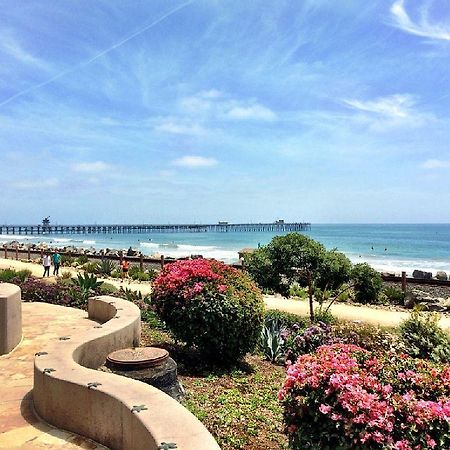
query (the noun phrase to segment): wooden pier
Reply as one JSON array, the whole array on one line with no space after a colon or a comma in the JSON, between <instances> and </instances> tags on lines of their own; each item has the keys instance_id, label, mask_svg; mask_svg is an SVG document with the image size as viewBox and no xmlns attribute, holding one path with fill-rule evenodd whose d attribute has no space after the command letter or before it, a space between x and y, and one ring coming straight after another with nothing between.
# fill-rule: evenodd
<instances>
[{"instance_id":1,"label":"wooden pier","mask_svg":"<svg viewBox=\"0 0 450 450\"><path fill-rule=\"evenodd\" d=\"M15 235L68 234L109 234L132 233L183 233L188 232L192 233L213 232L290 232L310 230L312 224L304 222L286 223L282 221L278 221L273 223L257 223L235 224L228 223L208 224L127 224L79 225L0 225L0 234L6 235L10 234Z\"/></svg>"}]
</instances>

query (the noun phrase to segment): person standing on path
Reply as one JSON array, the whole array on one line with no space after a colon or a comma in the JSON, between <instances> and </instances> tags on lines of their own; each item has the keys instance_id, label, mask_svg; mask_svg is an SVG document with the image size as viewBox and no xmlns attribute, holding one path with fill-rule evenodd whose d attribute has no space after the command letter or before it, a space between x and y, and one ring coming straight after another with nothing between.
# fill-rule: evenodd
<instances>
[{"instance_id":1,"label":"person standing on path","mask_svg":"<svg viewBox=\"0 0 450 450\"><path fill-rule=\"evenodd\" d=\"M61 257L59 253L57 252L55 252L52 257L54 267L53 274L54 275L58 276L59 274L59 270L61 259Z\"/></svg>"},{"instance_id":2,"label":"person standing on path","mask_svg":"<svg viewBox=\"0 0 450 450\"><path fill-rule=\"evenodd\" d=\"M127 258L123 258L121 266L122 266L122 283L124 278L128 278L129 262L125 259Z\"/></svg>"},{"instance_id":3,"label":"person standing on path","mask_svg":"<svg viewBox=\"0 0 450 450\"><path fill-rule=\"evenodd\" d=\"M43 277L47 276L46 275L46 273L48 277L50 276L49 273L50 272L51 260L50 255L47 253L45 253L43 257L43 261L44 271Z\"/></svg>"}]
</instances>

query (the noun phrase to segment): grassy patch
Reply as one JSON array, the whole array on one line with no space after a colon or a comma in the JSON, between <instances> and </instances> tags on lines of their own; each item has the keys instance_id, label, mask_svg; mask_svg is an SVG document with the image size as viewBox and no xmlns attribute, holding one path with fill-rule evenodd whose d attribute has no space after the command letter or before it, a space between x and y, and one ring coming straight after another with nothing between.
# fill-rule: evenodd
<instances>
[{"instance_id":1,"label":"grassy patch","mask_svg":"<svg viewBox=\"0 0 450 450\"><path fill-rule=\"evenodd\" d=\"M182 404L188 409L203 423L216 439L223 450L235 450L239 449L252 450L266 449L271 450L287 449L287 440L283 433L282 410L277 399L277 393L284 379L284 368L270 364L258 355L248 355L245 360L236 367L228 368L206 365L198 354L177 344L163 331L154 329L143 322L142 345L157 345L167 348L178 364L179 377L187 393Z\"/></svg>"}]
</instances>

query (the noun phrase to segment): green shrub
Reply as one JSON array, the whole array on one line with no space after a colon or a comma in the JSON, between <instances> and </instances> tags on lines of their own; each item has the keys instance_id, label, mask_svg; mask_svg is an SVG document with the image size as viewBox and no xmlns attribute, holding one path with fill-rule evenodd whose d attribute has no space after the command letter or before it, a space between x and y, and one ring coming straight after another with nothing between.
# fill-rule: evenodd
<instances>
[{"instance_id":1,"label":"green shrub","mask_svg":"<svg viewBox=\"0 0 450 450\"><path fill-rule=\"evenodd\" d=\"M269 320L278 321L283 328L292 328L293 325L297 325L301 328L305 328L309 322L309 319L295 314L283 311L277 310L267 310L265 313L265 317L264 319L266 324Z\"/></svg>"},{"instance_id":2,"label":"green shrub","mask_svg":"<svg viewBox=\"0 0 450 450\"><path fill-rule=\"evenodd\" d=\"M79 265L83 265L89 262L89 260L88 256L84 255L81 255L75 259L75 262Z\"/></svg>"},{"instance_id":3,"label":"green shrub","mask_svg":"<svg viewBox=\"0 0 450 450\"><path fill-rule=\"evenodd\" d=\"M261 289L268 293L276 292L278 289L279 280L274 271L268 253L267 248L264 246L251 253L244 254L244 266L246 270Z\"/></svg>"},{"instance_id":4,"label":"green shrub","mask_svg":"<svg viewBox=\"0 0 450 450\"><path fill-rule=\"evenodd\" d=\"M399 305L404 305L405 293L399 289L389 286L384 289L383 292L387 298L387 299L390 304Z\"/></svg>"},{"instance_id":5,"label":"green shrub","mask_svg":"<svg viewBox=\"0 0 450 450\"><path fill-rule=\"evenodd\" d=\"M382 280L381 275L366 263L359 264L356 264L353 268L351 276L353 282L355 294L355 300L360 303L365 304L377 303L378 297L380 293L382 285Z\"/></svg>"},{"instance_id":6,"label":"green shrub","mask_svg":"<svg viewBox=\"0 0 450 450\"><path fill-rule=\"evenodd\" d=\"M98 272L103 275L108 276L110 276L112 272L116 269L117 265L112 261L108 259L102 259L100 263L98 265Z\"/></svg>"},{"instance_id":7,"label":"green shrub","mask_svg":"<svg viewBox=\"0 0 450 450\"><path fill-rule=\"evenodd\" d=\"M352 265L348 258L335 250L327 251L322 244L304 235L297 233L290 233L283 236L275 236L270 243L244 256L244 267L261 288L269 291L273 291L289 296L291 292L291 286L296 283L303 287L311 284L323 289L336 289L343 283L349 281Z\"/></svg>"},{"instance_id":8,"label":"green shrub","mask_svg":"<svg viewBox=\"0 0 450 450\"><path fill-rule=\"evenodd\" d=\"M72 257L67 255L61 255L61 261L60 259L61 265L62 266L71 266L75 261L76 260Z\"/></svg>"},{"instance_id":9,"label":"green shrub","mask_svg":"<svg viewBox=\"0 0 450 450\"><path fill-rule=\"evenodd\" d=\"M70 279L72 278L72 274L71 272L66 270L67 271L62 271L61 278L64 279Z\"/></svg>"},{"instance_id":10,"label":"green shrub","mask_svg":"<svg viewBox=\"0 0 450 450\"><path fill-rule=\"evenodd\" d=\"M31 271L27 269L19 270L19 271L12 269L4 269L0 270L0 282L11 282L15 280L18 280L22 282L24 281L32 275Z\"/></svg>"},{"instance_id":11,"label":"green shrub","mask_svg":"<svg viewBox=\"0 0 450 450\"><path fill-rule=\"evenodd\" d=\"M99 274L100 272L99 264L95 262L86 262L82 267L82 268L86 273L91 274Z\"/></svg>"},{"instance_id":12,"label":"green shrub","mask_svg":"<svg viewBox=\"0 0 450 450\"><path fill-rule=\"evenodd\" d=\"M129 275L133 280L140 281L153 281L156 277L157 273L155 270L151 269L147 271L141 271L139 266L131 266L129 270Z\"/></svg>"},{"instance_id":13,"label":"green shrub","mask_svg":"<svg viewBox=\"0 0 450 450\"><path fill-rule=\"evenodd\" d=\"M357 345L358 346L370 351L383 352L393 351L399 354L402 353L406 353L406 348L400 336L397 332L369 324L362 323L346 322L341 321L333 326L333 333L336 338L337 342Z\"/></svg>"},{"instance_id":14,"label":"green shrub","mask_svg":"<svg viewBox=\"0 0 450 450\"><path fill-rule=\"evenodd\" d=\"M188 345L196 346L203 354L207 358L226 363L234 362L255 348L259 340L263 322L264 303L261 293L246 274L215 260L195 259L179 261L166 265L153 284L152 301L157 313L174 335Z\"/></svg>"},{"instance_id":15,"label":"green shrub","mask_svg":"<svg viewBox=\"0 0 450 450\"><path fill-rule=\"evenodd\" d=\"M119 289L111 283L103 282L103 283L100 287L100 291L102 295L109 295L118 291Z\"/></svg>"},{"instance_id":16,"label":"green shrub","mask_svg":"<svg viewBox=\"0 0 450 450\"><path fill-rule=\"evenodd\" d=\"M307 299L308 297L308 289L299 285L296 281L290 285L289 290L289 295L292 297L297 297L303 299Z\"/></svg>"},{"instance_id":17,"label":"green shrub","mask_svg":"<svg viewBox=\"0 0 450 450\"><path fill-rule=\"evenodd\" d=\"M315 285L322 289L336 290L344 283L348 282L350 278L352 267L351 261L342 253L334 250L324 252L318 266L315 276Z\"/></svg>"},{"instance_id":18,"label":"green shrub","mask_svg":"<svg viewBox=\"0 0 450 450\"><path fill-rule=\"evenodd\" d=\"M113 270L110 275L113 278L121 278L122 274L121 269L120 271L117 267L117 269Z\"/></svg>"},{"instance_id":19,"label":"green shrub","mask_svg":"<svg viewBox=\"0 0 450 450\"><path fill-rule=\"evenodd\" d=\"M400 331L402 337L406 345L406 352L412 356L424 359L430 359L436 362L450 362L450 337L439 325L439 315L425 312L413 311L408 319L401 324Z\"/></svg>"},{"instance_id":20,"label":"green shrub","mask_svg":"<svg viewBox=\"0 0 450 450\"><path fill-rule=\"evenodd\" d=\"M21 270L17 271L13 269L2 269L4 270L0 270L0 282L11 282L15 280L19 280L19 281L23 282L33 274L30 270L26 269Z\"/></svg>"},{"instance_id":21,"label":"green shrub","mask_svg":"<svg viewBox=\"0 0 450 450\"><path fill-rule=\"evenodd\" d=\"M322 322L326 324L334 324L338 322L338 319L331 313L329 309L326 308L322 305L318 306L320 307L315 308L314 315L314 321L318 323L318 322Z\"/></svg>"}]
</instances>

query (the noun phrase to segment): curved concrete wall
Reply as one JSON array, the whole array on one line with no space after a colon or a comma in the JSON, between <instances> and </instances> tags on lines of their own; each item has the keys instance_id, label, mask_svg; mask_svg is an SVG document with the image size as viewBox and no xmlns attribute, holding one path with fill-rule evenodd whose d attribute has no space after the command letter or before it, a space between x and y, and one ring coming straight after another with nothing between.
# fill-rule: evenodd
<instances>
[{"instance_id":1,"label":"curved concrete wall","mask_svg":"<svg viewBox=\"0 0 450 450\"><path fill-rule=\"evenodd\" d=\"M11 352L20 342L22 337L22 320L21 297L21 292L19 287L15 285L7 283L0 283L0 355Z\"/></svg>"},{"instance_id":2,"label":"curved concrete wall","mask_svg":"<svg viewBox=\"0 0 450 450\"><path fill-rule=\"evenodd\" d=\"M137 381L109 373L93 370L102 364L110 352L139 344L140 330L140 310L130 302L112 297L103 296L89 299L89 317L102 323L83 333L56 338L53 344L37 354L35 359L33 399L36 412L50 424L90 438L114 450L156 450L164 443L175 443L180 450L220 450L219 446L207 430L192 414L170 397L153 387Z\"/></svg>"}]
</instances>

